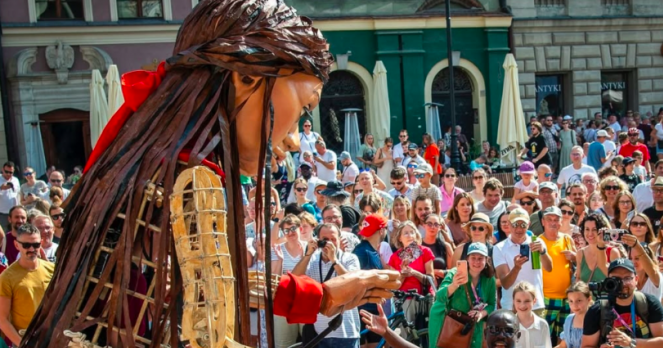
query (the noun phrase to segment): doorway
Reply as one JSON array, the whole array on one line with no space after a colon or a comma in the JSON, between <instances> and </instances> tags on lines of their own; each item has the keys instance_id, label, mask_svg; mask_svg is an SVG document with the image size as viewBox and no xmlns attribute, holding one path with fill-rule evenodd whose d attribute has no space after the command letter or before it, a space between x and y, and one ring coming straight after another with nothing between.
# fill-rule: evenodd
<instances>
[{"instance_id":1,"label":"doorway","mask_svg":"<svg viewBox=\"0 0 663 348\"><path fill-rule=\"evenodd\" d=\"M58 169L63 170L68 174L73 172L73 168L78 165L84 166L91 152L89 112L73 109L60 109L39 115L41 132L47 166L54 166Z\"/></svg>"},{"instance_id":2,"label":"doorway","mask_svg":"<svg viewBox=\"0 0 663 348\"><path fill-rule=\"evenodd\" d=\"M475 136L474 131L475 121L475 113L473 105L473 87L470 79L467 73L461 68L454 67L454 91L455 103L456 125L462 126L462 132L467 138L472 143ZM448 126L456 126L451 124L449 92L449 69L446 68L437 73L433 81L432 90L432 101L444 105L439 108L440 123L443 133Z\"/></svg>"}]
</instances>

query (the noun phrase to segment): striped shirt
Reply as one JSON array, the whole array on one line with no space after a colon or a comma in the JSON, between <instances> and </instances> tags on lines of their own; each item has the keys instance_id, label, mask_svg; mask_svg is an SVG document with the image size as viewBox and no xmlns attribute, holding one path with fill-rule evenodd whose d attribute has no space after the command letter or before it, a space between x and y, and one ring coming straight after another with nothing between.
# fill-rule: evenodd
<instances>
[{"instance_id":1,"label":"striped shirt","mask_svg":"<svg viewBox=\"0 0 663 348\"><path fill-rule=\"evenodd\" d=\"M299 257L294 257L289 254L285 245L285 243L277 246L280 247L283 255L282 270L282 274L287 274L287 272L292 271L297 264L301 259L303 254L307 248L306 242L300 241L302 248L302 255L298 256Z\"/></svg>"},{"instance_id":2,"label":"striped shirt","mask_svg":"<svg viewBox=\"0 0 663 348\"><path fill-rule=\"evenodd\" d=\"M354 309L343 311L343 324L336 330L331 332L326 338L359 338L359 330L360 324L358 311L355 307ZM316 251L311 257L305 274L316 281L323 282L325 277L332 267L332 262L325 262L321 260L321 252ZM345 268L348 272L360 270L359 260L355 255L350 253L340 252L336 262ZM317 320L314 325L316 332L320 333L328 327L328 324L333 318L318 313ZM338 276L334 270L331 278Z\"/></svg>"}]
</instances>

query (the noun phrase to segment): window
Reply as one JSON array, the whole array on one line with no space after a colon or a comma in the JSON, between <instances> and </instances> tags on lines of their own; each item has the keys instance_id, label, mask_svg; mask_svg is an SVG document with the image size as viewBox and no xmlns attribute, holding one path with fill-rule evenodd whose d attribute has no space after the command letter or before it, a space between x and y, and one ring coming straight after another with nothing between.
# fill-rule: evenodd
<instances>
[{"instance_id":1,"label":"window","mask_svg":"<svg viewBox=\"0 0 663 348\"><path fill-rule=\"evenodd\" d=\"M163 5L161 0L117 0L118 18L121 19L148 18L163 18Z\"/></svg>"},{"instance_id":2,"label":"window","mask_svg":"<svg viewBox=\"0 0 663 348\"><path fill-rule=\"evenodd\" d=\"M565 75L537 75L535 80L536 104L537 116L546 116L550 115L557 116L565 114L565 95L568 90L565 85Z\"/></svg>"},{"instance_id":3,"label":"window","mask_svg":"<svg viewBox=\"0 0 663 348\"><path fill-rule=\"evenodd\" d=\"M601 86L602 108L604 117L614 114L620 117L626 114L626 112L632 104L629 102L633 97L630 88L633 85L631 79L631 73L627 71L604 71L601 75Z\"/></svg>"},{"instance_id":4,"label":"window","mask_svg":"<svg viewBox=\"0 0 663 348\"><path fill-rule=\"evenodd\" d=\"M38 21L51 20L80 20L84 19L84 11L83 0L35 0L35 8Z\"/></svg>"}]
</instances>

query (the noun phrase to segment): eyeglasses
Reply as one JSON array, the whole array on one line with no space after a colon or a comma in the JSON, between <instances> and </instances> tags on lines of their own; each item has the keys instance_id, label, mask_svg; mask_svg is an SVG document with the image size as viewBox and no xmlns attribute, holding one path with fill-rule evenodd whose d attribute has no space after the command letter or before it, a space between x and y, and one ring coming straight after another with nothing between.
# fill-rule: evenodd
<instances>
[{"instance_id":1,"label":"eyeglasses","mask_svg":"<svg viewBox=\"0 0 663 348\"><path fill-rule=\"evenodd\" d=\"M296 225L292 226L291 227L282 229L283 233L285 234L289 234L297 232L300 227Z\"/></svg>"},{"instance_id":2,"label":"eyeglasses","mask_svg":"<svg viewBox=\"0 0 663 348\"><path fill-rule=\"evenodd\" d=\"M62 219L67 215L64 213L59 213L61 214L57 214L51 215L51 218L54 220L58 220L62 218Z\"/></svg>"},{"instance_id":3,"label":"eyeglasses","mask_svg":"<svg viewBox=\"0 0 663 348\"><path fill-rule=\"evenodd\" d=\"M447 178L453 178L457 176L454 174L445 174L444 177Z\"/></svg>"},{"instance_id":4,"label":"eyeglasses","mask_svg":"<svg viewBox=\"0 0 663 348\"><path fill-rule=\"evenodd\" d=\"M516 222L511 224L511 226L515 228L527 228L528 226L529 225L525 222Z\"/></svg>"},{"instance_id":5,"label":"eyeglasses","mask_svg":"<svg viewBox=\"0 0 663 348\"><path fill-rule=\"evenodd\" d=\"M297 189L296 187L296 191L299 192L306 192L307 190L307 188L298 187Z\"/></svg>"},{"instance_id":6,"label":"eyeglasses","mask_svg":"<svg viewBox=\"0 0 663 348\"><path fill-rule=\"evenodd\" d=\"M401 182L395 181L390 181L390 184L393 186L399 186L404 184L404 181L399 181Z\"/></svg>"},{"instance_id":7,"label":"eyeglasses","mask_svg":"<svg viewBox=\"0 0 663 348\"><path fill-rule=\"evenodd\" d=\"M484 232L485 230L486 229L482 226L477 226L471 225L473 226L470 226L471 231L475 231Z\"/></svg>"},{"instance_id":8,"label":"eyeglasses","mask_svg":"<svg viewBox=\"0 0 663 348\"><path fill-rule=\"evenodd\" d=\"M417 174L415 174L415 178L420 179L421 179L425 178L425 174L421 173Z\"/></svg>"},{"instance_id":9,"label":"eyeglasses","mask_svg":"<svg viewBox=\"0 0 663 348\"><path fill-rule=\"evenodd\" d=\"M520 204L522 205L529 206L534 204L534 201L523 201L521 200Z\"/></svg>"},{"instance_id":10,"label":"eyeglasses","mask_svg":"<svg viewBox=\"0 0 663 348\"><path fill-rule=\"evenodd\" d=\"M399 138L405 138L408 136L406 135L399 135Z\"/></svg>"},{"instance_id":11,"label":"eyeglasses","mask_svg":"<svg viewBox=\"0 0 663 348\"><path fill-rule=\"evenodd\" d=\"M24 172L23 175L25 176L29 176L34 174L34 172Z\"/></svg>"},{"instance_id":12,"label":"eyeglasses","mask_svg":"<svg viewBox=\"0 0 663 348\"><path fill-rule=\"evenodd\" d=\"M428 222L425 224L429 227L434 228L440 228L442 225L439 223L432 222Z\"/></svg>"},{"instance_id":13,"label":"eyeglasses","mask_svg":"<svg viewBox=\"0 0 663 348\"><path fill-rule=\"evenodd\" d=\"M564 210L562 209L561 211L562 215L573 216L574 214L575 213L571 210Z\"/></svg>"},{"instance_id":14,"label":"eyeglasses","mask_svg":"<svg viewBox=\"0 0 663 348\"><path fill-rule=\"evenodd\" d=\"M603 188L607 191L608 190L619 190L621 189L619 185L607 185Z\"/></svg>"},{"instance_id":15,"label":"eyeglasses","mask_svg":"<svg viewBox=\"0 0 663 348\"><path fill-rule=\"evenodd\" d=\"M630 226L639 227L643 227L647 226L647 223L643 221L632 221L631 223L630 221Z\"/></svg>"},{"instance_id":16,"label":"eyeglasses","mask_svg":"<svg viewBox=\"0 0 663 348\"><path fill-rule=\"evenodd\" d=\"M316 195L317 194L322 194L320 193L324 190L320 189L322 190L315 190Z\"/></svg>"},{"instance_id":17,"label":"eyeglasses","mask_svg":"<svg viewBox=\"0 0 663 348\"><path fill-rule=\"evenodd\" d=\"M480 180L484 179L484 176L477 176L473 177L473 180Z\"/></svg>"},{"instance_id":18,"label":"eyeglasses","mask_svg":"<svg viewBox=\"0 0 663 348\"><path fill-rule=\"evenodd\" d=\"M334 215L332 216L328 216L323 218L324 221L327 222L334 222L334 221L342 219L342 216L338 215Z\"/></svg>"},{"instance_id":19,"label":"eyeglasses","mask_svg":"<svg viewBox=\"0 0 663 348\"><path fill-rule=\"evenodd\" d=\"M632 276L629 276L621 278L619 277L614 277L618 279L619 279L624 283L630 283L636 279Z\"/></svg>"},{"instance_id":20,"label":"eyeglasses","mask_svg":"<svg viewBox=\"0 0 663 348\"><path fill-rule=\"evenodd\" d=\"M356 195L361 194L363 193L363 189L356 189L355 191L354 189L354 194Z\"/></svg>"},{"instance_id":21,"label":"eyeglasses","mask_svg":"<svg viewBox=\"0 0 663 348\"><path fill-rule=\"evenodd\" d=\"M50 181L54 183L60 183L64 180L58 179L51 179Z\"/></svg>"},{"instance_id":22,"label":"eyeglasses","mask_svg":"<svg viewBox=\"0 0 663 348\"><path fill-rule=\"evenodd\" d=\"M507 327L487 326L486 325L487 330L493 335L499 335L501 334L505 336L510 337L515 335L515 329Z\"/></svg>"},{"instance_id":23,"label":"eyeglasses","mask_svg":"<svg viewBox=\"0 0 663 348\"><path fill-rule=\"evenodd\" d=\"M41 243L33 243L19 242L20 245L26 250L31 248L38 249L41 247Z\"/></svg>"},{"instance_id":24,"label":"eyeglasses","mask_svg":"<svg viewBox=\"0 0 663 348\"><path fill-rule=\"evenodd\" d=\"M306 128L311 127L311 125L310 124L306 124L302 126Z\"/></svg>"},{"instance_id":25,"label":"eyeglasses","mask_svg":"<svg viewBox=\"0 0 663 348\"><path fill-rule=\"evenodd\" d=\"M595 180L585 180L584 179L583 184L597 184L597 181Z\"/></svg>"},{"instance_id":26,"label":"eyeglasses","mask_svg":"<svg viewBox=\"0 0 663 348\"><path fill-rule=\"evenodd\" d=\"M630 201L621 201L620 199L619 204L622 205L627 205L633 203L629 200Z\"/></svg>"},{"instance_id":27,"label":"eyeglasses","mask_svg":"<svg viewBox=\"0 0 663 348\"><path fill-rule=\"evenodd\" d=\"M9 175L13 175L14 173L14 171L11 171L3 170L4 173Z\"/></svg>"}]
</instances>

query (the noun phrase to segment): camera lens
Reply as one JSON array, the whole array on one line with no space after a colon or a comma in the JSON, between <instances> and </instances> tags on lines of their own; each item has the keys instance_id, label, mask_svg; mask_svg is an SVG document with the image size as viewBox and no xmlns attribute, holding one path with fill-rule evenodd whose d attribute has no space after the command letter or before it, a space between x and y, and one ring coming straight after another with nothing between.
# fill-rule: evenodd
<instances>
[{"instance_id":1,"label":"camera lens","mask_svg":"<svg viewBox=\"0 0 663 348\"><path fill-rule=\"evenodd\" d=\"M605 292L613 294L615 294L621 291L622 285L621 279L610 277L611 278L606 278L604 281L604 288Z\"/></svg>"}]
</instances>

